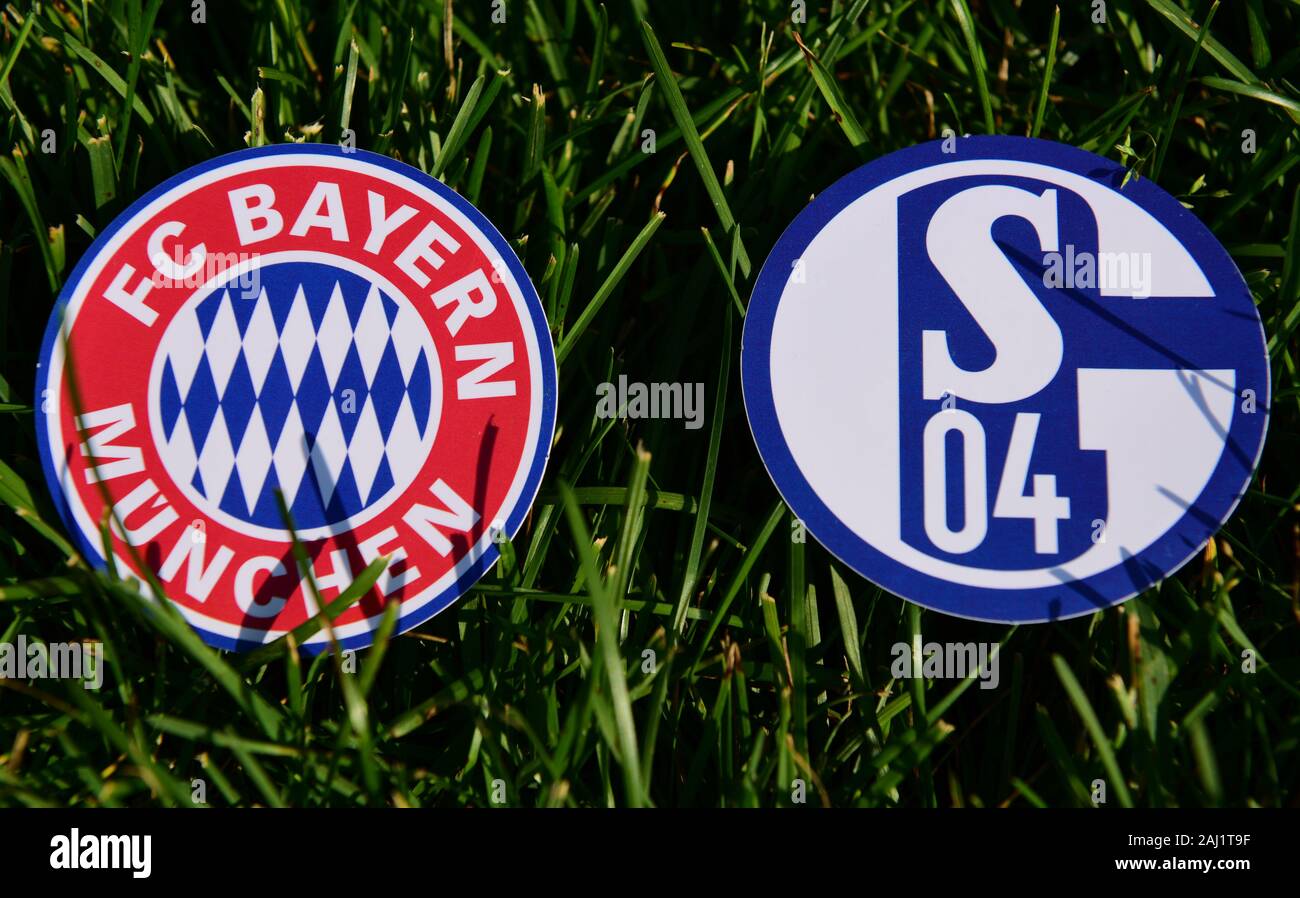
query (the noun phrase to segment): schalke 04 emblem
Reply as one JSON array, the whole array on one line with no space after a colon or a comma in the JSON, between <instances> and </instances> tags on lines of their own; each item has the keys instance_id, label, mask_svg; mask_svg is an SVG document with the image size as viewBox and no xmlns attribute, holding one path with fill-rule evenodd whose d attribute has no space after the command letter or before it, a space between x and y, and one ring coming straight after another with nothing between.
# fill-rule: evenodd
<instances>
[{"instance_id":1,"label":"schalke 04 emblem","mask_svg":"<svg viewBox=\"0 0 1300 898\"><path fill-rule=\"evenodd\" d=\"M749 421L765 464L790 508L831 552L869 579L913 602L957 616L987 621L1029 623L1070 618L1121 602L1177 570L1227 521L1250 482L1265 439L1271 382L1263 328L1248 285L1214 235L1172 196L1113 161L1061 144L1015 137L976 137L911 147L876 160L835 182L804 209L776 244L756 284L744 327L742 377Z\"/></svg>"}]
</instances>

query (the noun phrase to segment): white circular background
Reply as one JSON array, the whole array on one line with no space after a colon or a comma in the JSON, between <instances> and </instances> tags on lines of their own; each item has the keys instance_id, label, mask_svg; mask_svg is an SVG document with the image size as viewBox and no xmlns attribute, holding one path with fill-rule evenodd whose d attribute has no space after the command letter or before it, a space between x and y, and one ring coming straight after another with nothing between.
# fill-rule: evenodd
<instances>
[{"instance_id":1,"label":"white circular background","mask_svg":"<svg viewBox=\"0 0 1300 898\"><path fill-rule=\"evenodd\" d=\"M319 263L349 271L377 287L407 312L404 323L420 322L419 339L430 366L430 411L423 438L417 451L419 462L413 465L404 480L397 479L387 492L350 517L333 523L296 531L301 539L319 539L350 531L382 512L409 487L427 459L437 432L443 397L440 361L429 331L409 300L386 279L353 260L327 253L310 251L287 251L256 256L218 274L196 290L172 319L157 346L149 380L149 423L155 447L172 481L191 503L224 527L261 539L288 542L291 536L286 529L264 527L231 515L193 488L189 481L176 476L169 464L172 453L161 422L160 407L161 378L170 345L178 340L177 326L185 314L220 288L253 269L289 262ZM256 300L235 298L235 302Z\"/></svg>"}]
</instances>

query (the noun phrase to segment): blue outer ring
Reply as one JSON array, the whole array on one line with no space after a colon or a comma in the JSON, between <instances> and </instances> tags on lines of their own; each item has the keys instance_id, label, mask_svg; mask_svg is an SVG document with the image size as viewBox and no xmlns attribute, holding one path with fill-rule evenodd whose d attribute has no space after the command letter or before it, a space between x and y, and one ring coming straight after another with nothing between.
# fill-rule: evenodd
<instances>
[{"instance_id":1,"label":"blue outer ring","mask_svg":"<svg viewBox=\"0 0 1300 898\"><path fill-rule=\"evenodd\" d=\"M1267 425L1271 379L1264 330L1246 284L1230 255L1204 224L1174 198L1147 179L1134 180L1123 187L1124 195L1150 212L1180 240L1213 283L1237 286L1259 325L1263 394L1257 415L1234 414L1229 437L1253 463L1245 474L1225 451L1204 490L1176 525L1126 563L1074 583L1024 590L997 590L952 583L920 572L889 557L859 537L830 510L799 470L777 419L771 388L770 352L774 317L792 266L818 234L845 207L874 188L908 172L957 160L1000 159L1039 163L1081 175L1118 190L1126 171L1122 165L1077 148L1045 140L1004 136L975 136L958 139L957 155L945 154L939 140L896 151L862 166L836 181L802 210L777 241L758 277L746 315L741 354L742 386L750 428L762 458L781 496L814 536L837 558L876 584L916 604L962 618L999 623L1038 623L1088 614L1131 598L1178 569L1197 553L1232 514L1249 485L1262 452Z\"/></svg>"},{"instance_id":2,"label":"blue outer ring","mask_svg":"<svg viewBox=\"0 0 1300 898\"><path fill-rule=\"evenodd\" d=\"M542 416L536 449L525 484L505 523L506 532L513 539L534 502L548 460L554 433L557 398L557 374L553 343L541 301L525 269L505 238L480 211L448 186L412 166L373 152L323 144L287 144L240 150L218 156L172 176L137 199L96 237L63 286L44 333L38 366L36 406L40 407L40 393L46 387L44 369L50 360L67 306L87 269L115 233L153 200L197 175L228 164L253 158L290 154L331 156L358 159L384 168L428 188L459 210L485 235L507 265L518 284L529 311L539 347L542 384ZM400 615L397 626L399 634L417 626L449 607L491 569L501 555L497 544L490 541L487 549L461 577L420 608ZM63 494L45 426L43 422L36 428L43 471L60 517L82 554L100 569L107 567L100 548L86 538L70 512L67 497ZM210 646L235 651L251 650L264 643L227 637L191 624ZM373 630L338 640L344 650L364 648L373 643ZM327 642L300 646L311 655L328 648Z\"/></svg>"}]
</instances>

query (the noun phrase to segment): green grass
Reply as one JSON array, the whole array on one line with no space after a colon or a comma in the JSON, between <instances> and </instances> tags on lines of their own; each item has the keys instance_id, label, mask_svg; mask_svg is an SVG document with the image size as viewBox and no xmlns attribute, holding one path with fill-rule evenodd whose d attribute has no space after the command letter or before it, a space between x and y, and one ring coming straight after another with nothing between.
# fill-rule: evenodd
<instances>
[{"instance_id":1,"label":"green grass","mask_svg":"<svg viewBox=\"0 0 1300 898\"><path fill-rule=\"evenodd\" d=\"M783 0L704 7L688 0L505 0L506 23L493 23L491 3L407 0L207 2L207 24L192 23L190 2L80 2L5 5L0 54L0 639L104 639L110 663L101 692L53 681L0 682L0 805L188 805L201 778L210 804L385 805L789 805L802 779L809 806L1084 805L1103 778L1109 805L1294 805L1300 797L1300 444L1296 330L1300 314L1300 3L1284 0L1111 0L1106 24L1094 24L1090 4L974 0L810 2L802 24ZM95 234L140 193L187 166L251 143L337 140L348 127L359 144L429 170L480 207L516 246L546 306L561 364L558 434L541 497L503 562L449 612L360 654L352 673L334 656L302 657L289 640L247 657L211 651L174 615L148 612L136 595L76 557L51 510L34 445L32 396L37 346L57 290ZM866 159L937 136L943 131L1042 135L1120 160L1182 199L1236 256L1265 320L1275 380L1270 436L1259 475L1233 521L1181 574L1121 607L1058 625L1013 628L974 624L923 611L873 587L794 532L748 434L736 369L743 311L762 258L807 199ZM622 373L641 381L704 382L708 426L597 420L595 386ZM890 679L891 645L914 638L1002 643L1001 686ZM1243 153L1243 130L1254 131L1258 152Z\"/></svg>"}]
</instances>

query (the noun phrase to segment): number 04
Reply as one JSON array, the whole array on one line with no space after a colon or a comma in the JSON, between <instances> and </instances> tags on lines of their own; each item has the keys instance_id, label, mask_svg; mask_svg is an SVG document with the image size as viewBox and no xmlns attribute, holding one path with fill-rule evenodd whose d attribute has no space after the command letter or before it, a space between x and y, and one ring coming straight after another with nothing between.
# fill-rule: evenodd
<instances>
[{"instance_id":1,"label":"number 04","mask_svg":"<svg viewBox=\"0 0 1300 898\"><path fill-rule=\"evenodd\" d=\"M937 548L956 554L970 552L982 543L987 533L987 459L985 431L977 418L963 410L950 409L935 414L926 425L923 438L924 498L924 524L927 535ZM1033 492L1026 495L1030 461L1041 415L1037 413L1017 413L993 510L994 517L1028 519L1034 521L1034 549L1038 554L1054 554L1059 551L1058 522L1070 518L1070 499L1056 494L1056 475L1033 474ZM964 520L959 530L951 530L947 518L946 436L953 429L962 434L964 502Z\"/></svg>"}]
</instances>

